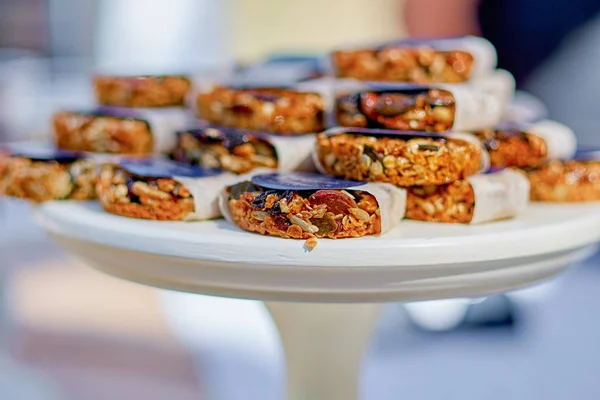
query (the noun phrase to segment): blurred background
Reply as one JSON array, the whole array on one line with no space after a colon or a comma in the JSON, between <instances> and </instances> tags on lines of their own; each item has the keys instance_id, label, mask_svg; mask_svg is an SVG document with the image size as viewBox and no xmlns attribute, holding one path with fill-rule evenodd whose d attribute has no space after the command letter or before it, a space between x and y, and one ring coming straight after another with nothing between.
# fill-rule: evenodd
<instances>
[{"instance_id":1,"label":"blurred background","mask_svg":"<svg viewBox=\"0 0 600 400\"><path fill-rule=\"evenodd\" d=\"M129 73L199 72L222 71L275 54L321 55L333 47L385 41L410 36L451 36L475 33L489 38L499 50L499 66L513 72L520 88L536 95L547 105L550 117L573 127L583 147L599 147L600 103L600 2L596 0L320 0L0 0L0 142L44 138L48 136L50 114L61 108L85 109L93 104L90 77L96 70ZM0 269L8 319L0 321L5 333L0 338L19 363L38 372L64 399L281 399L283 384L281 353L275 329L260 303L165 292L104 276L72 259L50 242L28 217L27 204L0 198ZM600 399L600 385L596 368L600 353L595 341L600 335L600 326L595 307L600 301L600 256L595 256L559 279L538 287L488 299L446 301L403 306L391 304L384 314L367 358L364 388L367 398L471 399ZM41 381L26 379L21 385L42 385ZM0 363L0 376L7 374L6 364ZM0 383L0 399L20 399L4 395Z\"/></svg>"}]
</instances>

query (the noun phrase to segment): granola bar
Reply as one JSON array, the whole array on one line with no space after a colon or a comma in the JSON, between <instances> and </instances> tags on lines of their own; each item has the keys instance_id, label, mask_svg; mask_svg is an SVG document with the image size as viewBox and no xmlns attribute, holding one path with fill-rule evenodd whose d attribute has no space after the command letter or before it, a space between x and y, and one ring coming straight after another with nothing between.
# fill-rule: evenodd
<instances>
[{"instance_id":1,"label":"granola bar","mask_svg":"<svg viewBox=\"0 0 600 400\"><path fill-rule=\"evenodd\" d=\"M499 90L487 89L473 85L450 85L420 86L384 83L385 84L345 82L338 85L334 114L339 125L351 127L375 128L437 132L452 130L459 131L481 129L497 125L501 119L504 99Z\"/></svg>"},{"instance_id":2,"label":"granola bar","mask_svg":"<svg viewBox=\"0 0 600 400\"><path fill-rule=\"evenodd\" d=\"M318 132L324 129L324 100L319 93L295 91L290 89L272 88L240 88L217 86L210 91L198 94L197 103L197 109L200 117L212 124L233 128L255 130L284 135L302 134Z\"/></svg>"},{"instance_id":3,"label":"granola bar","mask_svg":"<svg viewBox=\"0 0 600 400\"><path fill-rule=\"evenodd\" d=\"M98 165L92 161L84 159L81 155L74 153L48 149L47 151L13 152L7 151L0 155L0 194L7 196L25 199L35 202L42 202L56 200L89 200L95 198L94 182L98 173Z\"/></svg>"},{"instance_id":4,"label":"granola bar","mask_svg":"<svg viewBox=\"0 0 600 400\"><path fill-rule=\"evenodd\" d=\"M445 184L475 174L480 170L484 156L480 146L465 140L452 137L430 134L420 134L412 132L358 129L333 129L317 135L316 156L320 168L324 173L337 177L362 181L385 182L400 186L429 185Z\"/></svg>"},{"instance_id":5,"label":"granola bar","mask_svg":"<svg viewBox=\"0 0 600 400\"><path fill-rule=\"evenodd\" d=\"M150 159L141 161L125 161L118 164L108 164L104 166L96 185L96 189L99 201L105 210L110 213L133 218L180 221L185 220L197 220L214 218L220 216L217 199L223 187L229 182L230 176L222 174L220 170L205 169L161 159Z\"/></svg>"},{"instance_id":6,"label":"granola bar","mask_svg":"<svg viewBox=\"0 0 600 400\"><path fill-rule=\"evenodd\" d=\"M540 166L546 163L548 159L565 159L573 156L576 148L576 139L574 133L568 127L550 120L530 125L518 124L503 124L497 128L478 131L474 134L482 141L490 156L492 168L516 167L521 168L532 168Z\"/></svg>"},{"instance_id":7,"label":"granola bar","mask_svg":"<svg viewBox=\"0 0 600 400\"><path fill-rule=\"evenodd\" d=\"M162 107L185 106L186 98L191 89L191 80L186 76L171 75L143 76L115 76L102 75L94 77L94 86L97 100L99 104L108 106L131 107Z\"/></svg>"},{"instance_id":8,"label":"granola bar","mask_svg":"<svg viewBox=\"0 0 600 400\"><path fill-rule=\"evenodd\" d=\"M57 147L63 149L79 151L137 155L146 155L156 152L164 152L173 150L175 142L175 132L188 126L190 122L187 112L182 109L159 109L155 110L102 108L88 112L64 111L57 112L53 117L54 136Z\"/></svg>"},{"instance_id":9,"label":"granola bar","mask_svg":"<svg viewBox=\"0 0 600 400\"><path fill-rule=\"evenodd\" d=\"M530 198L532 201L555 202L577 202L600 201L600 156L597 152L585 156L577 155L579 159L566 161L552 160L547 164L539 168L528 170L528 175L531 186Z\"/></svg>"},{"instance_id":10,"label":"granola bar","mask_svg":"<svg viewBox=\"0 0 600 400\"><path fill-rule=\"evenodd\" d=\"M366 81L408 82L420 84L435 83L457 83L466 81L470 78L492 70L496 64L496 53L494 47L485 39L473 37L466 37L458 39L419 40L407 40L372 48L336 51L332 53L331 59L336 77L351 78Z\"/></svg>"},{"instance_id":11,"label":"granola bar","mask_svg":"<svg viewBox=\"0 0 600 400\"><path fill-rule=\"evenodd\" d=\"M529 184L523 172L508 169L499 172L473 176L466 179L439 186L433 185L408 187L406 218L414 220L450 223L473 223L486 222L513 217L525 208L528 202L529 194Z\"/></svg>"},{"instance_id":12,"label":"granola bar","mask_svg":"<svg viewBox=\"0 0 600 400\"><path fill-rule=\"evenodd\" d=\"M281 171L310 171L315 169L311 157L311 153L314 147L314 135L304 135L292 137L281 137L256 132L211 126L209 127L178 132L177 145L172 155L174 160L210 168L221 168L239 174L259 168L277 169Z\"/></svg>"},{"instance_id":13,"label":"granola bar","mask_svg":"<svg viewBox=\"0 0 600 400\"><path fill-rule=\"evenodd\" d=\"M357 182L337 180L316 174L299 173L271 174L254 176L251 180L241 182L227 188L224 198L227 217L243 230L271 236L298 239L327 238L336 239L380 234L388 229L401 219L405 208L405 192L390 185L364 184ZM382 222L385 218L394 220Z\"/></svg>"}]
</instances>

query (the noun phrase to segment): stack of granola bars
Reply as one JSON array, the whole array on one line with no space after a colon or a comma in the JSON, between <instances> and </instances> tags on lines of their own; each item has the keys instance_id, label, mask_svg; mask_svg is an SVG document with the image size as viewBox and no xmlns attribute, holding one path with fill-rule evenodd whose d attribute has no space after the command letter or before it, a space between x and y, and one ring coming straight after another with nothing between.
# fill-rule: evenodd
<instances>
[{"instance_id":1,"label":"stack of granola bars","mask_svg":"<svg viewBox=\"0 0 600 400\"><path fill-rule=\"evenodd\" d=\"M268 235L302 239L355 237L386 232L403 218L430 222L483 223L512 217L524 211L529 201L587 201L600 199L600 156L595 152L577 153L575 136L569 128L515 102L515 82L510 72L496 69L496 51L490 42L476 36L444 39L399 41L368 48L338 49L319 62L309 58L280 59L258 63L219 80L182 75L146 76L97 75L93 81L99 107L90 111L60 111L53 116L54 147L39 149L26 144L5 148L0 160L0 194L37 201L98 199L107 212L128 217L162 220L199 220L225 216L244 230Z\"/></svg>"}]
</instances>

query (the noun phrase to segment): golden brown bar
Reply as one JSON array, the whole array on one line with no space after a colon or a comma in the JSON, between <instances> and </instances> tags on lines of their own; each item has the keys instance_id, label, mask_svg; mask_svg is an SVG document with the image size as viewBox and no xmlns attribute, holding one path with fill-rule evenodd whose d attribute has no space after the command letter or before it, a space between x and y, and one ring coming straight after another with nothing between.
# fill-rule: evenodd
<instances>
[{"instance_id":1,"label":"golden brown bar","mask_svg":"<svg viewBox=\"0 0 600 400\"><path fill-rule=\"evenodd\" d=\"M269 190L248 182L244 182L230 187L228 204L233 221L243 230L271 236L296 239L329 238L333 239L355 237L378 234L381 232L381 220L379 206L374 196L366 192L359 191L331 190L298 191L286 190Z\"/></svg>"},{"instance_id":2,"label":"golden brown bar","mask_svg":"<svg viewBox=\"0 0 600 400\"><path fill-rule=\"evenodd\" d=\"M533 201L556 202L577 202L600 201L600 160L576 160L562 161L554 160L545 165L536 169L529 170L528 175L531 187L530 198Z\"/></svg>"},{"instance_id":3,"label":"golden brown bar","mask_svg":"<svg viewBox=\"0 0 600 400\"><path fill-rule=\"evenodd\" d=\"M98 166L92 161L83 159L78 156L69 156L61 155L55 159L30 158L25 155L0 154L0 194L2 195L30 200L34 202L40 202L69 199L74 200L89 200L95 198L94 182L98 173Z\"/></svg>"},{"instance_id":4,"label":"golden brown bar","mask_svg":"<svg viewBox=\"0 0 600 400\"><path fill-rule=\"evenodd\" d=\"M515 167L522 168L531 168L539 166L543 164L547 161L548 153L548 147L546 141L541 137L537 135L521 129L486 129L474 133L482 142L490 156L491 166L494 168Z\"/></svg>"},{"instance_id":5,"label":"golden brown bar","mask_svg":"<svg viewBox=\"0 0 600 400\"><path fill-rule=\"evenodd\" d=\"M474 59L473 55L465 51L459 50L450 51L438 50L425 46L417 47L397 45L393 45L378 49L343 50L334 52L331 57L338 77L351 78L366 81L410 82L419 84L436 83L456 83L466 81L470 76L472 70Z\"/></svg>"},{"instance_id":6,"label":"golden brown bar","mask_svg":"<svg viewBox=\"0 0 600 400\"><path fill-rule=\"evenodd\" d=\"M139 119L83 112L60 111L53 116L54 135L56 144L59 148L68 150L120 154L143 155L153 153L153 136L149 125L146 121Z\"/></svg>"},{"instance_id":7,"label":"golden brown bar","mask_svg":"<svg viewBox=\"0 0 600 400\"><path fill-rule=\"evenodd\" d=\"M177 144L172 156L174 160L210 168L221 168L239 174L250 171L256 168L277 168L278 164L277 156L274 146L268 141L248 132L225 128L215 127L211 127L185 131L178 133Z\"/></svg>"},{"instance_id":8,"label":"golden brown bar","mask_svg":"<svg viewBox=\"0 0 600 400\"><path fill-rule=\"evenodd\" d=\"M99 104L108 106L131 107L163 107L184 106L191 87L191 82L189 78L185 76L170 75L158 76L117 76L101 75L94 78L94 86L97 100Z\"/></svg>"},{"instance_id":9,"label":"golden brown bar","mask_svg":"<svg viewBox=\"0 0 600 400\"><path fill-rule=\"evenodd\" d=\"M336 107L335 112L338 123L342 126L368 128L376 128L438 132L450 130L454 124L456 107L454 96L449 91L437 89L420 88L418 89L390 90L364 91L356 93L338 96L336 100Z\"/></svg>"},{"instance_id":10,"label":"golden brown bar","mask_svg":"<svg viewBox=\"0 0 600 400\"><path fill-rule=\"evenodd\" d=\"M324 171L331 176L361 181L386 182L399 186L434 185L446 184L477 173L480 167L482 154L479 146L463 140L436 135L421 135L410 132L358 129L349 129L345 130L336 130L334 134L326 133L317 135L317 156Z\"/></svg>"},{"instance_id":11,"label":"golden brown bar","mask_svg":"<svg viewBox=\"0 0 600 400\"><path fill-rule=\"evenodd\" d=\"M150 178L133 175L117 165L105 165L96 186L99 202L107 212L127 217L156 220L184 220L187 215L193 212L195 208L192 196L187 187L169 178Z\"/></svg>"},{"instance_id":12,"label":"golden brown bar","mask_svg":"<svg viewBox=\"0 0 600 400\"><path fill-rule=\"evenodd\" d=\"M254 130L283 135L302 134L318 132L324 130L324 101L321 95L316 93L274 88L253 88L249 89L218 86L208 92L199 94L197 100L197 104L199 116L212 124L233 128Z\"/></svg>"}]
</instances>

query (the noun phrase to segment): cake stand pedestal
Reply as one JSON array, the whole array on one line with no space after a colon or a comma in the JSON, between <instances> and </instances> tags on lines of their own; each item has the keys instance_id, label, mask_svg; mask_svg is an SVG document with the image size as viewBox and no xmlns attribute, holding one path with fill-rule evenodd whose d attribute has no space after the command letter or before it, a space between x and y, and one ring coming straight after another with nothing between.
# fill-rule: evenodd
<instances>
[{"instance_id":1,"label":"cake stand pedestal","mask_svg":"<svg viewBox=\"0 0 600 400\"><path fill-rule=\"evenodd\" d=\"M517 219L474 226L404 222L384 236L347 240L321 240L311 253L303 249L303 242L255 235L243 232L221 220L193 223L134 220L106 214L94 203L55 202L36 207L34 217L59 244L97 269L121 278L161 288L220 296L255 299L264 301L280 333L287 363L287 400L350 400L359 398L358 381L362 357L380 312L382 302L411 301L487 295L521 287L552 277L593 252L595 243L600 239L600 205L533 205Z\"/></svg>"}]
</instances>

